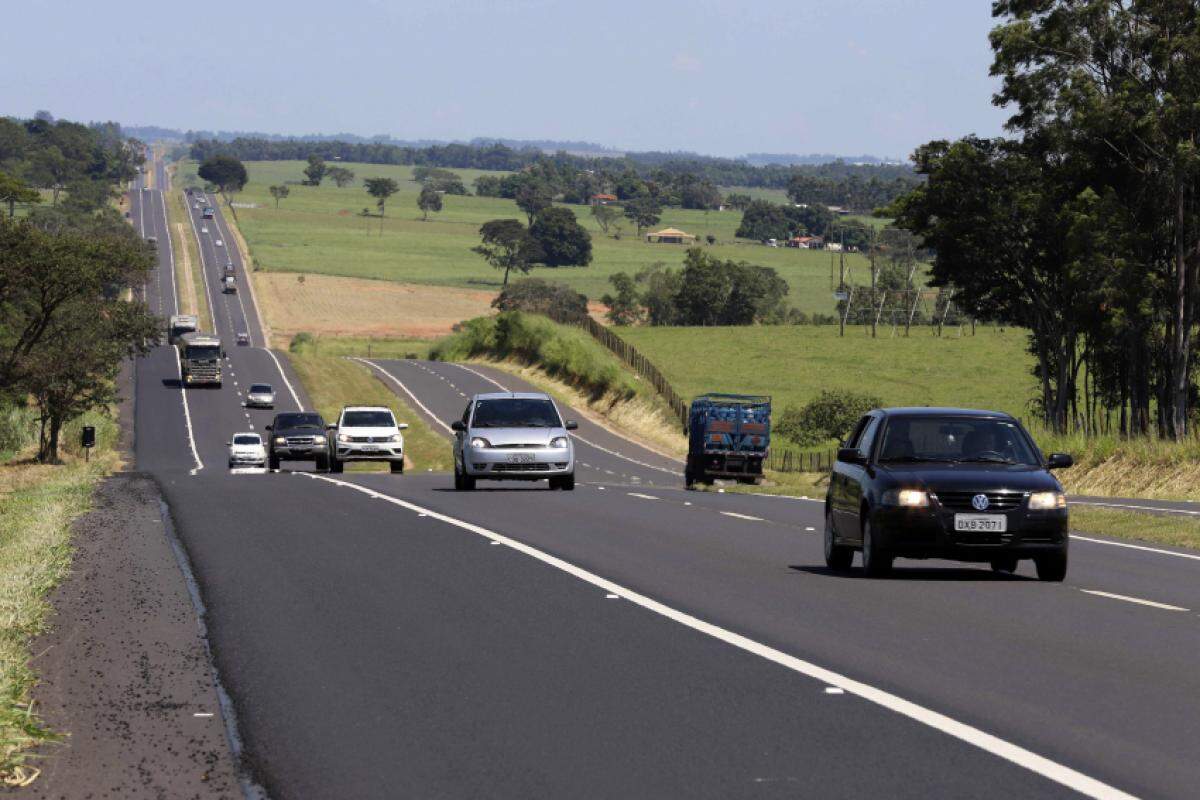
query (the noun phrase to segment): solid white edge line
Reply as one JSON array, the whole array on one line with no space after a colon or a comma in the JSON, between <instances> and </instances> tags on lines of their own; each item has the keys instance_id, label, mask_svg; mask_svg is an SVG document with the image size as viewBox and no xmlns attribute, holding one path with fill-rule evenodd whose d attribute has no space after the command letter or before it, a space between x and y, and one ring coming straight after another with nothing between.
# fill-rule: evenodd
<instances>
[{"instance_id":1,"label":"solid white edge line","mask_svg":"<svg viewBox=\"0 0 1200 800\"><path fill-rule=\"evenodd\" d=\"M1098 590L1084 589L1080 589L1081 592L1093 595L1151 607L1163 610L1176 611L1181 611L1185 612L1190 610L1185 608L1168 604Z\"/></svg>"},{"instance_id":2,"label":"solid white edge line","mask_svg":"<svg viewBox=\"0 0 1200 800\"><path fill-rule=\"evenodd\" d=\"M658 466L641 461L604 447L584 438L575 432L570 432L572 437L589 446L613 456L637 465L676 476L683 476L682 472ZM503 391L513 391L492 378L472 368L460 363L448 362L439 362L460 368L475 375L480 378L493 384Z\"/></svg>"},{"instance_id":3,"label":"solid white edge line","mask_svg":"<svg viewBox=\"0 0 1200 800\"><path fill-rule=\"evenodd\" d=\"M1158 554L1200 561L1200 554L1185 553L1142 545L1098 539L1074 533L1070 533L1070 541L1080 541L1148 552Z\"/></svg>"},{"instance_id":4,"label":"solid white edge line","mask_svg":"<svg viewBox=\"0 0 1200 800\"><path fill-rule=\"evenodd\" d=\"M267 353L274 363L281 377L288 389L299 411L304 411L305 408L292 384L286 375L284 370L275 353L270 349L265 346L260 349Z\"/></svg>"},{"instance_id":5,"label":"solid white edge line","mask_svg":"<svg viewBox=\"0 0 1200 800\"><path fill-rule=\"evenodd\" d=\"M438 520L504 545L605 591L613 593L654 613L798 673L845 691L946 734L1090 797L1108 800L1134 800L1134 796L1061 764L974 727L885 691L788 654L673 608L524 543L466 521L460 520L401 499L383 495L361 486L314 473L294 473L348 488Z\"/></svg>"},{"instance_id":6,"label":"solid white edge line","mask_svg":"<svg viewBox=\"0 0 1200 800\"><path fill-rule=\"evenodd\" d=\"M1112 503L1093 501L1085 501L1069 500L1069 504L1074 505L1080 505L1104 507L1135 510L1146 512L1151 512L1169 514L1200 516L1200 511L1183 509L1177 509L1131 504Z\"/></svg>"},{"instance_id":7,"label":"solid white edge line","mask_svg":"<svg viewBox=\"0 0 1200 800\"><path fill-rule=\"evenodd\" d=\"M198 454L194 437L186 388L183 381L181 363L178 347L172 347L176 355L176 365L181 396L185 417L185 423L188 440L192 455L196 465L189 474L194 475L205 467Z\"/></svg>"},{"instance_id":8,"label":"solid white edge line","mask_svg":"<svg viewBox=\"0 0 1200 800\"><path fill-rule=\"evenodd\" d=\"M427 415L436 423L453 436L453 430L426 406L397 378L381 366L370 360L359 357L349 357L353 360L369 365L391 380Z\"/></svg>"}]
</instances>

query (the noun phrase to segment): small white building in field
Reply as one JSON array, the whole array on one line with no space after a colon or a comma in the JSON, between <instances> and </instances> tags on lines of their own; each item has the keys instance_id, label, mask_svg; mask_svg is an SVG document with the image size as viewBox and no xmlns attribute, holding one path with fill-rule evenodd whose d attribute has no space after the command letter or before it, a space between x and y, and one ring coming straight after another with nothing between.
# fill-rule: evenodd
<instances>
[{"instance_id":1,"label":"small white building in field","mask_svg":"<svg viewBox=\"0 0 1200 800\"><path fill-rule=\"evenodd\" d=\"M838 242L826 242L825 249L835 252L839 252L843 250L843 245Z\"/></svg>"}]
</instances>

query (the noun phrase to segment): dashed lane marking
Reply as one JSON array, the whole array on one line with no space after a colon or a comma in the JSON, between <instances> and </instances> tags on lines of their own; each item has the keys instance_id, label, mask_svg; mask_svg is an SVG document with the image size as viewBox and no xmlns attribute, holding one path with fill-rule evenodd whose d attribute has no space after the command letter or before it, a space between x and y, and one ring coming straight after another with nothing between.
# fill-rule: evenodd
<instances>
[{"instance_id":1,"label":"dashed lane marking","mask_svg":"<svg viewBox=\"0 0 1200 800\"><path fill-rule=\"evenodd\" d=\"M1112 599L1169 611L1180 611L1187 612L1189 609L1159 602L1097 590L1081 589L1083 593Z\"/></svg>"},{"instance_id":2,"label":"dashed lane marking","mask_svg":"<svg viewBox=\"0 0 1200 800\"><path fill-rule=\"evenodd\" d=\"M667 605L529 545L478 525L443 514L401 499L384 495L382 500L413 512L424 513L432 518L499 543L607 592L617 594L644 609L834 688L840 689L1017 765L1087 796L1107 800L1134 800L1134 796L1078 771L990 733L887 691L786 653ZM300 473L312 479L326 482L368 495L376 494L365 487L313 473Z\"/></svg>"},{"instance_id":3,"label":"dashed lane marking","mask_svg":"<svg viewBox=\"0 0 1200 800\"><path fill-rule=\"evenodd\" d=\"M719 514L726 516L751 521L763 521L763 518L757 517L755 516L728 511L720 511Z\"/></svg>"},{"instance_id":4,"label":"dashed lane marking","mask_svg":"<svg viewBox=\"0 0 1200 800\"><path fill-rule=\"evenodd\" d=\"M437 424L447 432L453 435L453 430L427 407L397 378L378 364L372 361L358 357L352 357L352 359L368 365L374 368L394 382L417 406Z\"/></svg>"},{"instance_id":5,"label":"dashed lane marking","mask_svg":"<svg viewBox=\"0 0 1200 800\"><path fill-rule=\"evenodd\" d=\"M659 500L660 498L651 495L633 492L628 492L628 496L649 500Z\"/></svg>"}]
</instances>

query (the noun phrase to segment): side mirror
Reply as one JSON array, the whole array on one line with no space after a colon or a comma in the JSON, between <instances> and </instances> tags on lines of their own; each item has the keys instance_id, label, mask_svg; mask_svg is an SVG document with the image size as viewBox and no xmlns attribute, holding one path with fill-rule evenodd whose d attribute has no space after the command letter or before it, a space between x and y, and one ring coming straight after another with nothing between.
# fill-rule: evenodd
<instances>
[{"instance_id":1,"label":"side mirror","mask_svg":"<svg viewBox=\"0 0 1200 800\"><path fill-rule=\"evenodd\" d=\"M864 464L867 460L857 448L848 448L842 447L837 452L837 461L852 464Z\"/></svg>"},{"instance_id":2,"label":"side mirror","mask_svg":"<svg viewBox=\"0 0 1200 800\"><path fill-rule=\"evenodd\" d=\"M232 444L232 442L230 441L226 441L225 444L225 446L231 446Z\"/></svg>"},{"instance_id":3,"label":"side mirror","mask_svg":"<svg viewBox=\"0 0 1200 800\"><path fill-rule=\"evenodd\" d=\"M407 423L398 423L397 426L396 426L398 430L404 430L409 428L409 424Z\"/></svg>"},{"instance_id":4,"label":"side mirror","mask_svg":"<svg viewBox=\"0 0 1200 800\"><path fill-rule=\"evenodd\" d=\"M333 431L331 430L336 430L338 426L335 424L328 424L324 427L328 430Z\"/></svg>"},{"instance_id":5,"label":"side mirror","mask_svg":"<svg viewBox=\"0 0 1200 800\"><path fill-rule=\"evenodd\" d=\"M1047 469L1063 469L1071 467L1074 463L1071 455L1064 453L1052 453L1048 456L1047 463Z\"/></svg>"},{"instance_id":6,"label":"side mirror","mask_svg":"<svg viewBox=\"0 0 1200 800\"><path fill-rule=\"evenodd\" d=\"M458 432L462 432L466 430L466 425L460 420L454 420L450 426L453 431Z\"/></svg>"},{"instance_id":7,"label":"side mirror","mask_svg":"<svg viewBox=\"0 0 1200 800\"><path fill-rule=\"evenodd\" d=\"M265 426L265 430L269 431L273 431L273 425L269 424Z\"/></svg>"},{"instance_id":8,"label":"side mirror","mask_svg":"<svg viewBox=\"0 0 1200 800\"><path fill-rule=\"evenodd\" d=\"M573 420L567 420L564 425L564 429L569 431L578 429L578 423Z\"/></svg>"}]
</instances>

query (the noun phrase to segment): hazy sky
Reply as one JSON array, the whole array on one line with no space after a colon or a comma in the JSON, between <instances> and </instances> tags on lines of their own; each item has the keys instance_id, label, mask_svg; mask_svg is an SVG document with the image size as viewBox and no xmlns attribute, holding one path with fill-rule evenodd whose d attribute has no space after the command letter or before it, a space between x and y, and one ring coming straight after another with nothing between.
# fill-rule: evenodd
<instances>
[{"instance_id":1,"label":"hazy sky","mask_svg":"<svg viewBox=\"0 0 1200 800\"><path fill-rule=\"evenodd\" d=\"M568 2L564 0L434 0L419 3L396 0L238 0L124 0L119 3L70 0L6 0L0 32L0 115L29 116L43 107L59 117L200 129L257 130L284 133L337 132L416 138L463 139L479 136L589 140L618 148L688 150L721 155L766 152L908 155L914 146L932 138L999 133L1005 114L990 104L989 0L668 0Z\"/></svg>"}]
</instances>

